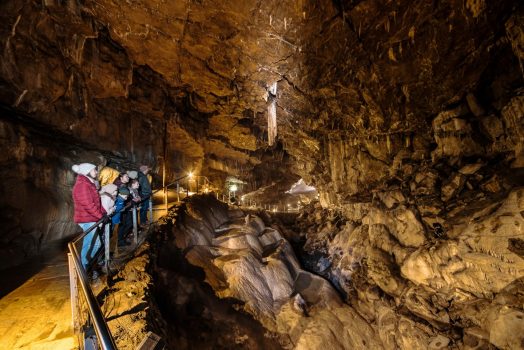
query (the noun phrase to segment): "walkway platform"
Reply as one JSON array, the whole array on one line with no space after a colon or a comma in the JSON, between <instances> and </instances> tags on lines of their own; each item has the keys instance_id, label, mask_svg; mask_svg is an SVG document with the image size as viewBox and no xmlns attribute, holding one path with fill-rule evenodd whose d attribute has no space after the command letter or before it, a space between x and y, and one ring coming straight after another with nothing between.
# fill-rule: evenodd
<instances>
[{"instance_id":1,"label":"walkway platform","mask_svg":"<svg viewBox=\"0 0 524 350\"><path fill-rule=\"evenodd\" d=\"M24 265L3 271L3 274L11 279L19 279L24 278L28 279L15 289L10 291L5 290L20 281L7 281L1 290L3 296L0 300L0 349L25 349L29 350L50 349L78 349L77 339L74 335L72 327L68 263L65 248L56 248Z\"/></svg>"},{"instance_id":2,"label":"walkway platform","mask_svg":"<svg viewBox=\"0 0 524 350\"><path fill-rule=\"evenodd\" d=\"M43 254L22 265L7 269L2 272L5 277L0 284L0 350L7 349L42 350L62 350L79 349L78 341L73 332L70 296L69 275L66 244L64 243L50 248ZM153 218L155 222L166 213L164 204L158 204L153 206ZM176 192L169 191L169 208L176 206ZM156 203L161 202L157 198Z\"/></svg>"}]
</instances>

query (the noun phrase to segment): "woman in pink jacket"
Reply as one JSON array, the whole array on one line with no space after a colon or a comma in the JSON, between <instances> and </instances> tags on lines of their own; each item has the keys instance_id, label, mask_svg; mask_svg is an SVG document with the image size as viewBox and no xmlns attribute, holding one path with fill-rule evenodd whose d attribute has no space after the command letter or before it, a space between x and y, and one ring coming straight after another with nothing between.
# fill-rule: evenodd
<instances>
[{"instance_id":1,"label":"woman in pink jacket","mask_svg":"<svg viewBox=\"0 0 524 350\"><path fill-rule=\"evenodd\" d=\"M72 170L78 174L72 193L74 205L74 220L82 229L85 232L107 213L101 205L101 201L95 183L97 176L97 170L95 165L88 163L82 163L78 165L73 165ZM97 229L93 229L84 237L82 245L81 256L82 264L86 270L89 262L95 255L100 247L100 240L97 233Z\"/></svg>"}]
</instances>

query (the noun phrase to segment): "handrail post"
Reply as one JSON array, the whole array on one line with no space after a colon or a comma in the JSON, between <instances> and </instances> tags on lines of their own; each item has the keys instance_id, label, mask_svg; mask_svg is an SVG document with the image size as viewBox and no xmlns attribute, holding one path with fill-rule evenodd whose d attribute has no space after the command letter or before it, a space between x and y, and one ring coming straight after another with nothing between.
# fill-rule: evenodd
<instances>
[{"instance_id":1,"label":"handrail post","mask_svg":"<svg viewBox=\"0 0 524 350\"><path fill-rule=\"evenodd\" d=\"M176 184L177 186L177 202L180 202L180 186L178 180Z\"/></svg>"},{"instance_id":2,"label":"handrail post","mask_svg":"<svg viewBox=\"0 0 524 350\"><path fill-rule=\"evenodd\" d=\"M153 213L153 204L152 195L151 193L149 200L148 199L149 205L150 222L151 224L154 220ZM143 224L142 222L141 224Z\"/></svg>"},{"instance_id":3,"label":"handrail post","mask_svg":"<svg viewBox=\"0 0 524 350\"><path fill-rule=\"evenodd\" d=\"M110 255L110 226L112 226L108 223L107 222L104 226L104 237L105 259L106 273L108 273L109 275L110 267L109 269Z\"/></svg>"},{"instance_id":4,"label":"handrail post","mask_svg":"<svg viewBox=\"0 0 524 350\"><path fill-rule=\"evenodd\" d=\"M133 227L133 233L135 247L138 243L138 237L137 218L137 206L135 205L133 205L132 213Z\"/></svg>"},{"instance_id":5,"label":"handrail post","mask_svg":"<svg viewBox=\"0 0 524 350\"><path fill-rule=\"evenodd\" d=\"M72 321L73 330L75 335L79 328L76 315L78 295L77 276L75 267L71 253L68 253L68 264L69 268L70 286L71 301Z\"/></svg>"}]
</instances>

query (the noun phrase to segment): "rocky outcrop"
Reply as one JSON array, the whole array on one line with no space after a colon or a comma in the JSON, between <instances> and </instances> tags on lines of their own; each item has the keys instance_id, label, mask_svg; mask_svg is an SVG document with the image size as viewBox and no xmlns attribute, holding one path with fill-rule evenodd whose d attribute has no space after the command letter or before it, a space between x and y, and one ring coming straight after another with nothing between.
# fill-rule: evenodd
<instances>
[{"instance_id":1,"label":"rocky outcrop","mask_svg":"<svg viewBox=\"0 0 524 350\"><path fill-rule=\"evenodd\" d=\"M288 241L275 229L267 226L258 216L245 213L238 209L230 208L210 197L192 198L179 210L174 235L177 247L182 250L188 262L204 271L206 281L220 298L233 298L241 302L242 309L252 315L267 329L278 334L281 344L286 347L300 349L317 349L326 347L340 349L393 348L398 345L404 347L425 347L435 333L429 328L422 330L417 329L416 323L406 317L400 317L394 313L392 306L384 303L380 312L380 321L375 323L366 319L354 308L343 303L339 295L327 280L303 270ZM396 332L396 339L391 338L390 331Z\"/></svg>"},{"instance_id":2,"label":"rocky outcrop","mask_svg":"<svg viewBox=\"0 0 524 350\"><path fill-rule=\"evenodd\" d=\"M340 304L330 285L297 266L286 242L254 218L247 223L225 208L189 203L179 224L176 245L186 250L189 261L205 269L207 279L219 295L245 300L245 309L275 333L289 334L293 346L439 348L447 346L516 348L521 338L507 336L520 326L521 296L518 292L522 270L522 202L524 139L522 2L515 1L342 1L167 1L153 0L41 1L25 0L0 3L0 97L2 122L0 144L8 151L0 157L3 199L0 214L7 223L0 236L8 256L21 256L48 242L70 235L70 163L85 160L97 161L99 155L136 167L140 162L166 166L168 180L192 170L207 175L221 189L226 174L243 178L249 191L276 183L274 188L287 188L300 177L319 191L320 205L299 223L307 252L323 255L310 266L331 281L352 307ZM276 144L268 145L268 105L276 106ZM329 291L327 301L317 294L318 290ZM189 286L180 282L177 291Z\"/></svg>"},{"instance_id":3,"label":"rocky outcrop","mask_svg":"<svg viewBox=\"0 0 524 350\"><path fill-rule=\"evenodd\" d=\"M307 256L318 256L319 252L323 253L321 258L310 264L310 268L328 278L346 296L346 300L367 320L380 323L385 311L392 318L389 335L401 349L407 345L399 343L401 328L399 314L418 325L422 324L428 332L422 346L433 348L438 339L442 346L453 345L459 348L468 348L490 343L499 348L518 349L523 339L507 331L524 327L521 293L514 293L524 279L524 260L518 247L521 241L523 220L522 214L524 193L522 187L510 191L503 197L485 199L475 205L464 206L452 201L449 206L459 205L449 212L433 210L433 214L439 214L439 221L424 219L429 211L427 202L418 208L415 201L411 211L405 209L409 202L398 190L378 193L373 202L355 203L347 207L348 215L344 212L320 213L320 208L299 218L299 224L305 234ZM479 164L464 167L456 174L471 175L480 169ZM463 336L456 334L457 327L463 329ZM320 216L328 220L315 220ZM437 204L441 199L435 198Z\"/></svg>"},{"instance_id":4,"label":"rocky outcrop","mask_svg":"<svg viewBox=\"0 0 524 350\"><path fill-rule=\"evenodd\" d=\"M160 324L158 307L151 297L152 281L150 265L150 245L146 243L139 247L122 267L116 276L113 276L110 287L98 297L103 300L101 307L108 322L109 329L119 349L136 349L152 329Z\"/></svg>"}]
</instances>

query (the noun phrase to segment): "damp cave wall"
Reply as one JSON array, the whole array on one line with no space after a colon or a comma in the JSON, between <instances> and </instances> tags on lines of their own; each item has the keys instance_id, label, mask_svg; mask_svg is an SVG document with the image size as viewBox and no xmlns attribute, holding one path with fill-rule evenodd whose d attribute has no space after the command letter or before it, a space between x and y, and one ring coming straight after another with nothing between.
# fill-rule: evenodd
<instances>
[{"instance_id":1,"label":"damp cave wall","mask_svg":"<svg viewBox=\"0 0 524 350\"><path fill-rule=\"evenodd\" d=\"M0 140L1 154L0 216L3 223L0 230L2 269L20 263L47 247L69 239L80 230L72 220L73 210L71 192L76 177L71 168L74 163L89 162L98 165L105 159L111 166L122 170L137 169L142 164L150 164L157 173L163 163L163 155L168 154L167 174L169 179L188 169L199 167L201 150L189 132L177 127L177 115L175 106L167 107L167 93L157 75L146 66L134 66L121 46L110 39L104 28L93 19L80 17L73 8L47 2L29 1L19 2L11 1L1 3L2 22L0 38L3 47L0 80ZM179 109L184 110L183 102Z\"/></svg>"},{"instance_id":2,"label":"damp cave wall","mask_svg":"<svg viewBox=\"0 0 524 350\"><path fill-rule=\"evenodd\" d=\"M508 0L495 5L480 1L426 3L361 1L351 2L275 2L256 3L186 2L160 6L159 2L122 3L111 1L10 1L2 2L0 98L2 104L20 113L17 118L2 112L2 142L8 151L4 153L3 212L14 227L5 230L5 246L20 241L36 248L65 236L72 230L70 192L73 181L70 165L87 159L96 162L99 154L130 165L146 162L159 167L167 150L170 177L191 168L205 170L219 176L260 167L265 183L279 179L286 169L271 177L271 166L262 167L261 161L291 170L319 189L323 206L353 210L353 202L370 202L375 194L396 189L401 181L413 179L415 187L423 187L415 179L432 175L426 191L440 197L435 206L447 206L439 191L451 182L449 199L465 188L485 185L492 177L504 193L520 183L503 175L503 169L522 169L522 5ZM255 152L266 147L264 137L267 85L277 80L278 146L286 155L284 164L273 152L266 160ZM481 161L486 178L475 183L457 175L462 166ZM69 149L48 146L54 132L72 138L65 143L80 145ZM47 139L26 127L33 119L37 128L49 130ZM456 189L450 180L456 178Z\"/></svg>"}]
</instances>

